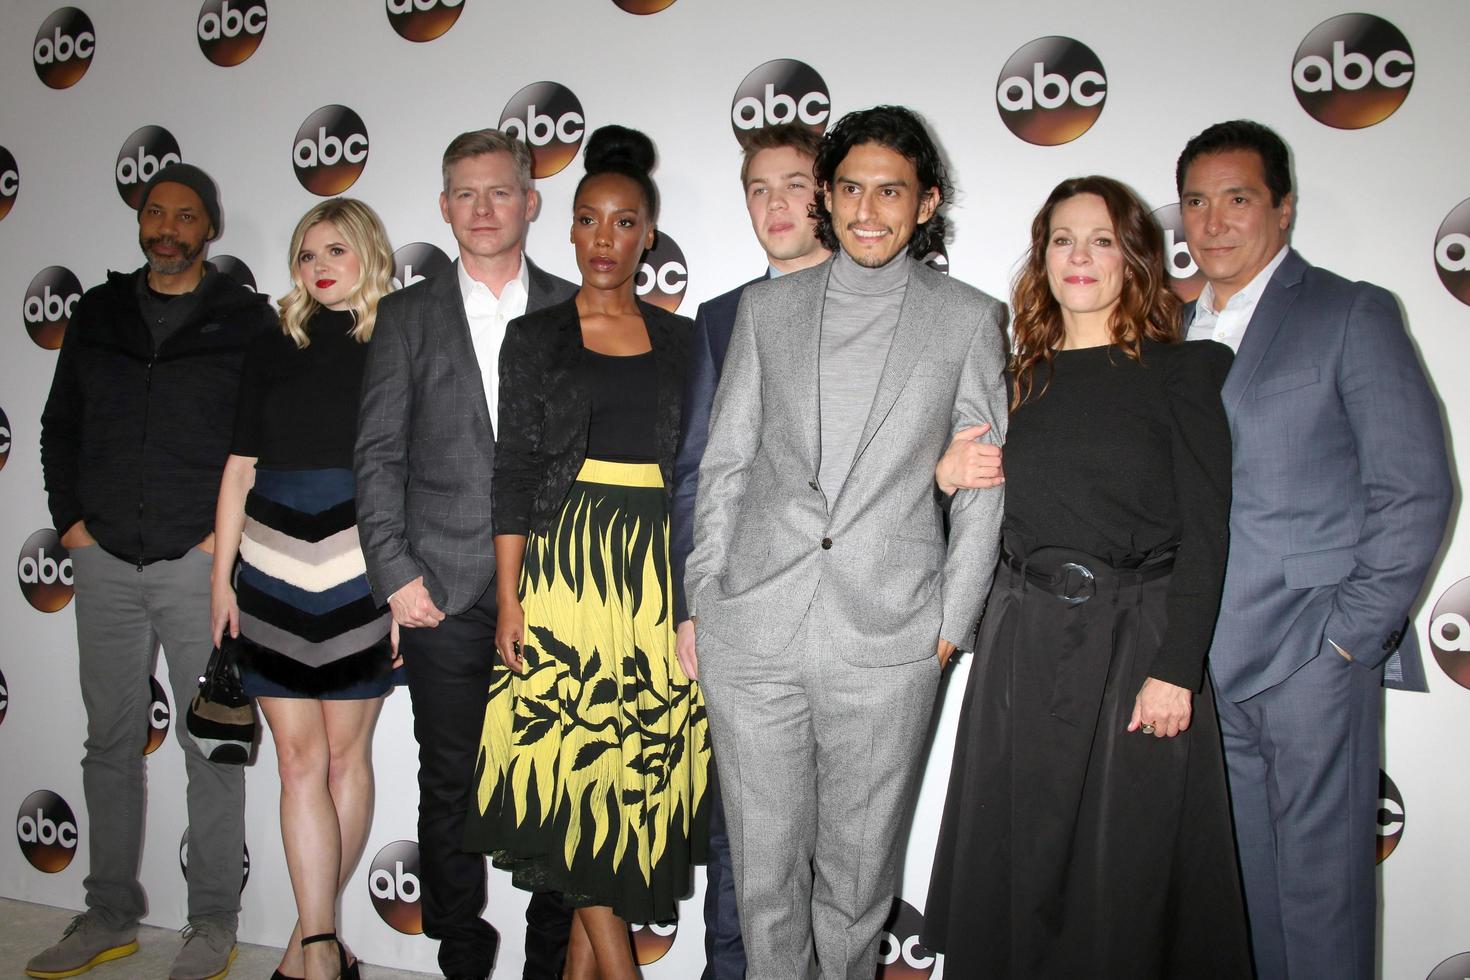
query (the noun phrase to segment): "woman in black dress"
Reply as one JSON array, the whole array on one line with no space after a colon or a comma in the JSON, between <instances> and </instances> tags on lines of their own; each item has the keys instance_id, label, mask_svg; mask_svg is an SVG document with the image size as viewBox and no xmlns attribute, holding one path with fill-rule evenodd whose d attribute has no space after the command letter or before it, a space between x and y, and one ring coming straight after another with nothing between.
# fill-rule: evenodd
<instances>
[{"instance_id":1,"label":"woman in black dress","mask_svg":"<svg viewBox=\"0 0 1470 980\"><path fill-rule=\"evenodd\" d=\"M984 618L963 708L926 912L925 943L945 956L947 977L1247 978L1250 968L1217 721L1205 666L1225 568L1231 473L1230 435L1219 393L1230 365L1230 350L1213 342L1179 343L1178 302L1167 289L1160 234L1148 211L1126 187L1105 177L1083 177L1059 184L1033 222L1031 252L1015 288L1011 416L1005 453L1006 495L1002 558Z\"/></svg>"},{"instance_id":2,"label":"woman in black dress","mask_svg":"<svg viewBox=\"0 0 1470 980\"><path fill-rule=\"evenodd\" d=\"M378 302L390 287L393 264L387 237L376 214L360 201L338 198L319 203L301 218L292 236L289 261L293 288L279 301L282 330L263 337L246 353L233 442L224 472L217 508L212 586L212 627L216 645L226 629L237 639L245 690L257 699L274 738L281 781L281 831L299 919L274 978L356 976L357 968L334 939L337 898L365 843L373 802L372 732L391 679L391 618L372 598L357 533L352 469L359 391Z\"/></svg>"},{"instance_id":3,"label":"woman in black dress","mask_svg":"<svg viewBox=\"0 0 1470 980\"><path fill-rule=\"evenodd\" d=\"M625 924L671 920L689 884L690 864L701 859L706 835L706 782L710 751L704 701L675 656L668 543L671 472L677 444L690 321L636 300L635 279L643 253L654 244L657 194L650 179L654 148L645 135L619 127L605 127L591 134L585 152L586 174L575 194L571 237L583 283L573 299L511 321L500 355L501 398L494 487L499 618L495 645L510 670L496 673L488 694L474 802L466 824L467 848L486 852L527 891L560 891L575 910L565 978L623 980L637 976Z\"/></svg>"}]
</instances>

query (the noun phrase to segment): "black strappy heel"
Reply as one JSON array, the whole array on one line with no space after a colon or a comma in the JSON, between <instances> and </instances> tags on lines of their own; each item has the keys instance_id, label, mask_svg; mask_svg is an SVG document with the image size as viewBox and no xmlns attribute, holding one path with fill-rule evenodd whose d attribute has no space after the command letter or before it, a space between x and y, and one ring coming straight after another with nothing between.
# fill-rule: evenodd
<instances>
[{"instance_id":1,"label":"black strappy heel","mask_svg":"<svg viewBox=\"0 0 1470 980\"><path fill-rule=\"evenodd\" d=\"M301 947L314 943L329 941L336 943L339 955L339 980L359 980L360 974L357 959L349 966L346 952L336 934L332 932L305 937L301 940Z\"/></svg>"}]
</instances>

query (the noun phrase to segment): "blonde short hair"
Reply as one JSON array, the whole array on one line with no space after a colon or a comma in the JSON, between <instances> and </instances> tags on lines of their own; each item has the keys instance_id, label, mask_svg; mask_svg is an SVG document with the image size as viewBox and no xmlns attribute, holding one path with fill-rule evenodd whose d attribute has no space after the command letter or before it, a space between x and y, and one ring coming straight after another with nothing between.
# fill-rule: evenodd
<instances>
[{"instance_id":1,"label":"blonde short hair","mask_svg":"<svg viewBox=\"0 0 1470 980\"><path fill-rule=\"evenodd\" d=\"M306 233L317 224L329 222L357 256L361 271L359 280L347 298L356 321L352 334L359 343L366 343L371 337L378 303L391 289L393 266L392 250L382 222L371 208L359 200L339 197L321 202L306 212L298 222L292 234L288 259L293 288L278 301L282 331L301 349L310 345L307 323L320 306L310 294L301 276L297 260Z\"/></svg>"}]
</instances>

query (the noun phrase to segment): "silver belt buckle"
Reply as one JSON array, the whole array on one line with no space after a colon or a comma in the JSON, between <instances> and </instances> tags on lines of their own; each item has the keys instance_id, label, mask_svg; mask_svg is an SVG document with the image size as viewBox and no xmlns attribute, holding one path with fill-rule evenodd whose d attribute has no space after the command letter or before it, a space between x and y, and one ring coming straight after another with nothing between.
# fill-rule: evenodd
<instances>
[{"instance_id":1,"label":"silver belt buckle","mask_svg":"<svg viewBox=\"0 0 1470 980\"><path fill-rule=\"evenodd\" d=\"M1094 574L1086 566L1073 562L1066 562L1059 567L1062 577L1057 597L1065 603L1075 606L1086 602L1096 594L1096 582Z\"/></svg>"}]
</instances>

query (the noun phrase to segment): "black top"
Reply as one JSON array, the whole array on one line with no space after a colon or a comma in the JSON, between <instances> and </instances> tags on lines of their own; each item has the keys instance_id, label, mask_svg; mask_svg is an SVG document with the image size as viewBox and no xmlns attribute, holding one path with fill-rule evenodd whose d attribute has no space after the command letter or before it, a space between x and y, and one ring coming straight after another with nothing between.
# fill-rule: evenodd
<instances>
[{"instance_id":1,"label":"black top","mask_svg":"<svg viewBox=\"0 0 1470 980\"><path fill-rule=\"evenodd\" d=\"M1019 556L1050 545L1091 553L1117 567L1132 567L1151 555L1178 547L1169 594L1167 628L1149 676L1197 690L1218 610L1227 554L1231 475L1231 439L1220 393L1232 360L1230 349L1211 341L1166 345L1144 342L1141 364L1113 346L1056 352L1049 389L1011 412L1005 450L1006 500L1003 533L1008 549ZM1036 389L1049 377L1045 366L1037 367Z\"/></svg>"},{"instance_id":2,"label":"black top","mask_svg":"<svg viewBox=\"0 0 1470 980\"><path fill-rule=\"evenodd\" d=\"M88 291L77 305L68 326L41 422L41 459L53 526L62 533L79 519L111 554L139 564L180 557L212 531L222 469L228 454L243 356L257 334L278 329L266 299L220 274L206 274L187 303L188 318L157 346L140 309L139 283L146 280L147 266L130 274L110 273L106 282Z\"/></svg>"},{"instance_id":3,"label":"black top","mask_svg":"<svg viewBox=\"0 0 1470 980\"><path fill-rule=\"evenodd\" d=\"M587 350L586 373L591 401L587 450L588 458L625 462L657 462L655 431L657 420L657 369L652 350L632 356L615 356Z\"/></svg>"},{"instance_id":4,"label":"black top","mask_svg":"<svg viewBox=\"0 0 1470 980\"><path fill-rule=\"evenodd\" d=\"M270 469L352 468L360 392L368 346L350 337L355 322L352 312L322 309L313 314L306 327L311 343L302 349L280 329L261 336L247 353L242 378L231 453L257 457L257 468Z\"/></svg>"},{"instance_id":5,"label":"black top","mask_svg":"<svg viewBox=\"0 0 1470 980\"><path fill-rule=\"evenodd\" d=\"M585 350L575 299L519 316L509 323L499 357L500 391L493 491L493 533L525 535L550 529L588 454L593 408L592 363L606 358ZM672 485L673 460L678 445L681 403L687 366L690 320L641 301L637 304L650 338L652 370L646 392L621 392L621 397L643 398L652 392L655 406L649 457L658 461L666 488Z\"/></svg>"}]
</instances>

